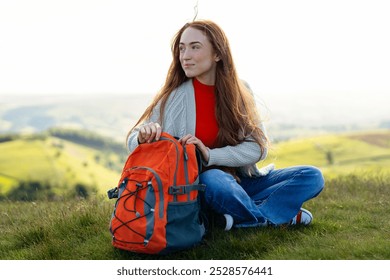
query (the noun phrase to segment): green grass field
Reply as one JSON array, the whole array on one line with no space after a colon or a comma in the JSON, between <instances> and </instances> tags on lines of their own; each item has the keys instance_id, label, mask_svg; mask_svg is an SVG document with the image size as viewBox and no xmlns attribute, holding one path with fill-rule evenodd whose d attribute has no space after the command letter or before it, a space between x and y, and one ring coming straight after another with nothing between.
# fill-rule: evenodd
<instances>
[{"instance_id":1,"label":"green grass field","mask_svg":"<svg viewBox=\"0 0 390 280\"><path fill-rule=\"evenodd\" d=\"M389 186L390 176L382 173L378 174L373 173L362 176L350 175L342 175L327 182L327 187L321 195L305 205L314 214L315 220L310 227L286 228L233 229L227 233L218 228L213 228L207 235L201 245L189 250L166 256L139 255L113 248L108 227L114 202L97 197L92 199L52 202L0 202L1 223L0 246L0 259L88 259L92 260L103 259L238 259L305 260L312 259L319 260L368 259L379 260L390 260L390 224L389 203L390 190Z\"/></svg>"},{"instance_id":2,"label":"green grass field","mask_svg":"<svg viewBox=\"0 0 390 280\"><path fill-rule=\"evenodd\" d=\"M314 214L314 222L309 227L236 229L226 232L214 227L206 236L203 243L192 249L166 256L139 255L112 248L109 230L109 222L115 201L110 201L98 194L87 199L68 199L53 201L12 202L5 200L0 203L0 259L12 260L27 259L83 259L94 260L117 259L198 259L202 260L217 259L322 260L390 260L390 159L390 133L385 131L346 135L335 135L293 140L277 144L273 147L265 164L274 162L277 168L300 164L314 164L324 171L326 186L320 196L304 205ZM77 164L81 171L84 167L83 162L93 157L94 152L88 150L78 150L69 143L66 149L79 159L63 154L63 162L70 165ZM332 158L327 157L326 151L332 151ZM38 149L42 143L38 142L33 143ZM22 144L9 142L20 148ZM44 161L39 161L42 169L45 165ZM47 163L48 170L53 167ZM118 180L113 174L113 180Z\"/></svg>"}]
</instances>

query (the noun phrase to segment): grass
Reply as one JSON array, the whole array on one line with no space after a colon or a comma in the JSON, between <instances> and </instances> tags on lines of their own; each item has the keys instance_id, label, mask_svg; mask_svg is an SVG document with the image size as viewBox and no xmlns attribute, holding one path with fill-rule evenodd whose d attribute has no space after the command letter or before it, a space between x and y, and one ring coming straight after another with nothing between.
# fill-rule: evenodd
<instances>
[{"instance_id":1,"label":"grass","mask_svg":"<svg viewBox=\"0 0 390 280\"><path fill-rule=\"evenodd\" d=\"M386 260L390 259L390 202L390 177L388 173L381 172L374 174L347 174L328 181L325 189L321 195L304 206L314 213L315 221L310 227L237 229L227 232L215 227L207 234L202 244L192 249L166 256L139 255L116 249L111 244L111 238L108 228L114 201L108 201L100 196L85 200L76 200L52 202L0 202L1 227L0 238L0 259L31 259L36 260L59 259L63 260L148 259L196 259L200 260L217 259L229 259L312 260L350 260L363 259Z\"/></svg>"}]
</instances>

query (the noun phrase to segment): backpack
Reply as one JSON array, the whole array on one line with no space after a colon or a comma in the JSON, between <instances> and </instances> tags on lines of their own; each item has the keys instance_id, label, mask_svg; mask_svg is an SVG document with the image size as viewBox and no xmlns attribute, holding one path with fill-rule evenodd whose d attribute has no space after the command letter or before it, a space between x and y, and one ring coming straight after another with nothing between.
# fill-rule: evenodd
<instances>
[{"instance_id":1,"label":"backpack","mask_svg":"<svg viewBox=\"0 0 390 280\"><path fill-rule=\"evenodd\" d=\"M154 254L165 254L189 248L201 242L205 232L205 227L200 216L200 202L199 191L204 191L206 185L198 184L198 177L200 172L201 160L194 144L181 145L177 139L168 134L163 132L159 140L151 143L140 144L128 157L124 167L117 187L108 191L109 198L117 198L110 223L110 231L112 235L112 243L114 247L121 249L139 253Z\"/></svg>"}]
</instances>

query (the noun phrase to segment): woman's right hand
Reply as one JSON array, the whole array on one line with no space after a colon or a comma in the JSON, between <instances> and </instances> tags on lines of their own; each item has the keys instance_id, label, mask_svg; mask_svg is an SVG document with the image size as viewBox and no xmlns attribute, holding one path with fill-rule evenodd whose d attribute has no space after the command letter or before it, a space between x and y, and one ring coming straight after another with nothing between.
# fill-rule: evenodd
<instances>
[{"instance_id":1,"label":"woman's right hand","mask_svg":"<svg viewBox=\"0 0 390 280\"><path fill-rule=\"evenodd\" d=\"M209 149L205 146L201 140L194 136L190 134L188 134L183 137L179 139L179 143L183 144L181 145L191 144L195 144L198 149L201 152L203 160L206 162L210 161L209 160Z\"/></svg>"},{"instance_id":2,"label":"woman's right hand","mask_svg":"<svg viewBox=\"0 0 390 280\"><path fill-rule=\"evenodd\" d=\"M138 136L138 143L141 144L146 143L150 143L155 140L159 140L160 137L162 132L161 126L157 123L151 122L140 126Z\"/></svg>"}]
</instances>

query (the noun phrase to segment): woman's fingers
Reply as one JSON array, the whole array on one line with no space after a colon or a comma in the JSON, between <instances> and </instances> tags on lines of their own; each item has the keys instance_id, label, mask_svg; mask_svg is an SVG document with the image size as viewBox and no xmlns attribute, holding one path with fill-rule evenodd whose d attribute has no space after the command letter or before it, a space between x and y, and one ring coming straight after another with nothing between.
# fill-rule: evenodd
<instances>
[{"instance_id":1,"label":"woman's fingers","mask_svg":"<svg viewBox=\"0 0 390 280\"><path fill-rule=\"evenodd\" d=\"M149 143L155 140L159 140L160 137L162 132L161 126L157 123L149 123L140 127L138 137L138 142L141 144L146 142Z\"/></svg>"},{"instance_id":2,"label":"woman's fingers","mask_svg":"<svg viewBox=\"0 0 390 280\"><path fill-rule=\"evenodd\" d=\"M183 145L190 144L194 144L198 148L202 155L203 158L207 163L209 159L209 152L208 148L204 145L202 141L196 137L192 135L188 134L189 135L186 135L180 139L179 138L179 143L181 143Z\"/></svg>"},{"instance_id":3,"label":"woman's fingers","mask_svg":"<svg viewBox=\"0 0 390 280\"><path fill-rule=\"evenodd\" d=\"M157 123L155 123L156 131L155 138L157 142L159 140L161 136L162 130L161 126Z\"/></svg>"},{"instance_id":4,"label":"woman's fingers","mask_svg":"<svg viewBox=\"0 0 390 280\"><path fill-rule=\"evenodd\" d=\"M179 143L181 143L183 145L187 144L190 138L193 137L192 135L188 134L179 139Z\"/></svg>"}]
</instances>

